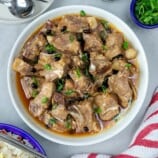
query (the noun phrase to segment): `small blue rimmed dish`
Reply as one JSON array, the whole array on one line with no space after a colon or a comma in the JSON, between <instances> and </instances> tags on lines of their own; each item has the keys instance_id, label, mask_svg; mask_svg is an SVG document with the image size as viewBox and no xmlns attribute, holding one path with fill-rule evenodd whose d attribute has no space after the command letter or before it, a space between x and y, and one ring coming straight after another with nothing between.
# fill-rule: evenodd
<instances>
[{"instance_id":1,"label":"small blue rimmed dish","mask_svg":"<svg viewBox=\"0 0 158 158\"><path fill-rule=\"evenodd\" d=\"M28 141L28 142L33 148L34 149L38 152L46 156L46 153L43 148L37 140L30 135L30 134L23 130L15 126L9 124L1 123L0 124L0 130L4 130L8 133L9 133L19 136L23 139Z\"/></svg>"},{"instance_id":2,"label":"small blue rimmed dish","mask_svg":"<svg viewBox=\"0 0 158 158\"><path fill-rule=\"evenodd\" d=\"M131 0L130 9L130 13L131 17L134 22L135 23L140 27L147 29L151 29L158 28L158 23L156 24L151 25L145 24L139 21L140 20L136 17L135 10L137 0Z\"/></svg>"}]
</instances>

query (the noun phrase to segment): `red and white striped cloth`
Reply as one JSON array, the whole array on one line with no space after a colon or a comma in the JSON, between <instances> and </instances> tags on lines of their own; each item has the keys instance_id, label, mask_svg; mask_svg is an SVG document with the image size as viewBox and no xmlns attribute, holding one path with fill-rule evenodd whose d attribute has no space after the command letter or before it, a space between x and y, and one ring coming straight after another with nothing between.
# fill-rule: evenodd
<instances>
[{"instance_id":1,"label":"red and white striped cloth","mask_svg":"<svg viewBox=\"0 0 158 158\"><path fill-rule=\"evenodd\" d=\"M120 154L115 156L106 155L106 154L103 155L94 153L82 154L75 155L70 158L158 158L158 87L155 91L148 108L144 118L140 126L136 132L127 150L126 150Z\"/></svg>"}]
</instances>

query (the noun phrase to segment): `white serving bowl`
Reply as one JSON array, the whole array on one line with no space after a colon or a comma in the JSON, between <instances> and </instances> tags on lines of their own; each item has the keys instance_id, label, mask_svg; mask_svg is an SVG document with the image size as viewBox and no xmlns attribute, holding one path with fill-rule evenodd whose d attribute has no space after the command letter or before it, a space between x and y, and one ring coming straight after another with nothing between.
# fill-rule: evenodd
<instances>
[{"instance_id":1,"label":"white serving bowl","mask_svg":"<svg viewBox=\"0 0 158 158\"><path fill-rule=\"evenodd\" d=\"M7 77L9 92L11 99L16 110L24 122L32 129L37 133L47 139L54 142L67 145L79 146L88 145L98 143L106 140L112 137L120 132L128 126L135 117L142 107L143 102L147 91L148 83L148 66L145 53L143 48L140 42L135 34L124 22L114 15L104 10L89 6L76 5L78 6L69 6L58 8L48 12L41 16L36 19L25 28L20 35L16 41L10 54L8 66ZM15 73L12 69L12 64L15 57L17 57L24 43L33 32L49 19L52 19L59 16L66 14L74 13L78 13L83 10L88 14L99 17L104 18L108 21L116 26L119 30L123 32L125 37L131 42L133 46L138 52L138 60L140 68L140 79L138 89L138 96L137 100L133 103L132 107L125 116L117 122L114 126L109 129L97 134L91 136L75 137L70 137L62 135L59 135L55 133L51 132L44 128L36 122L26 110L22 104L22 102L17 91Z\"/></svg>"}]
</instances>

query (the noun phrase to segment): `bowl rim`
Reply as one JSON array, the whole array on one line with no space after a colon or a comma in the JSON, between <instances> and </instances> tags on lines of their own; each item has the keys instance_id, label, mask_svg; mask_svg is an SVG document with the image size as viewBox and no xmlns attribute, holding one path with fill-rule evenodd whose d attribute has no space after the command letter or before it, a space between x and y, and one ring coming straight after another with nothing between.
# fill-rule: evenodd
<instances>
[{"instance_id":1,"label":"bowl rim","mask_svg":"<svg viewBox=\"0 0 158 158\"><path fill-rule=\"evenodd\" d=\"M138 19L135 14L135 10L134 12L135 8L135 5L137 0L132 0L130 6L130 13L131 17L134 22L135 23L140 27L147 29L151 29L158 28L158 22L157 24L149 25L141 23Z\"/></svg>"},{"instance_id":2,"label":"bowl rim","mask_svg":"<svg viewBox=\"0 0 158 158\"><path fill-rule=\"evenodd\" d=\"M4 129L5 130L8 132L10 132L16 135L20 136L25 139L29 141L29 142L33 147L33 148L42 154L44 154L46 157L46 153L44 149L38 141L30 134L24 130L16 126L9 124L4 123L0 123L0 130Z\"/></svg>"},{"instance_id":3,"label":"bowl rim","mask_svg":"<svg viewBox=\"0 0 158 158\"><path fill-rule=\"evenodd\" d=\"M130 124L136 116L141 108L145 98L148 87L148 81L149 77L148 72L148 64L145 52L138 38L131 28L124 22L119 18L113 14L107 11L96 7L85 5L69 5L71 6L66 6L57 8L50 11L42 15L36 19L31 23L28 25L27 26L19 36L16 41L12 49L8 64L7 79L9 94L14 107L19 115L26 124L37 133L41 136L45 138L50 141L65 145L78 146L82 146L95 144L109 139L118 134ZM134 37L139 44L140 47L143 52L144 56L144 60L146 64L146 74L145 85L145 89L143 97L144 98L140 100L140 106L138 107L136 107L132 114L126 121L126 123L125 123L117 129L112 132L114 133L108 133L109 135L107 136L104 134L104 138L102 134L100 134L104 132L99 133L100 137L97 137L97 139L90 140L89 138L95 137L95 135L91 136L88 136L88 141L85 140L83 144L82 139L78 143L75 139L69 140L71 141L63 139L65 140L58 139L62 137L63 138L60 134L58 138L53 137L53 134L51 134L51 136L47 133L43 131L43 127L36 126L32 123L22 114L20 109L17 105L12 93L12 89L11 82L12 84L11 75L12 69L10 68L12 64L12 60L13 60L16 47L21 38L25 35L32 26L36 26L36 30L38 28L37 24L41 24L40 20L42 20L42 25L47 19L46 17L50 15L51 14L53 18L53 14L65 10L70 10L70 13L72 8L78 10L86 10L87 8L90 10L94 11L96 15L96 13L95 11L103 13L112 17L119 22L120 22L120 24L127 28ZM63 15L67 14L66 12L64 13L61 14ZM134 109L134 108L131 108L131 111L134 110ZM92 15L94 15L93 12ZM80 136L79 139L81 138Z\"/></svg>"}]
</instances>

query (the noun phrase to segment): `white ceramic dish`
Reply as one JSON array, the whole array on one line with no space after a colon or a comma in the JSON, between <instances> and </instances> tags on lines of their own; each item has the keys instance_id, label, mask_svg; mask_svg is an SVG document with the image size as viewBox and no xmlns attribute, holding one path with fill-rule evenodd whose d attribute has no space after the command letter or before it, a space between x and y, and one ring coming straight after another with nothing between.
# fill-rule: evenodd
<instances>
[{"instance_id":1,"label":"white ceramic dish","mask_svg":"<svg viewBox=\"0 0 158 158\"><path fill-rule=\"evenodd\" d=\"M108 12L104 10L88 6L68 6L66 7L58 8L51 11L39 17L25 28L15 43L11 53L8 65L7 77L8 83L9 93L14 106L16 110L24 122L32 129L40 135L47 139L61 144L77 146L80 145L88 145L98 143L108 139L119 133L129 125L141 108L143 104L147 90L148 84L148 66L145 53L142 46L140 42L133 31L121 20L115 16ZM23 44L30 35L33 32L42 24L48 20L60 16L64 14L73 13L78 13L83 10L88 14L96 16L107 19L110 22L114 24L117 28L123 32L125 36L132 44L138 52L138 58L140 69L140 81L138 89L138 99L133 103L132 107L128 112L121 120L116 123L116 125L109 129L98 134L92 136L80 137L68 137L60 135L50 132L42 127L34 121L30 115L26 111L23 107L22 103L17 92L15 81L15 72L11 69L14 58L18 55Z\"/></svg>"},{"instance_id":2,"label":"white ceramic dish","mask_svg":"<svg viewBox=\"0 0 158 158\"><path fill-rule=\"evenodd\" d=\"M30 21L38 16L45 11L51 6L54 1L55 0L48 0L48 2L46 3L36 0L33 0L33 1L35 5L35 10L34 12L30 17L22 19L16 17L12 15L9 11L7 7L1 4L0 5L0 23L14 24L27 22Z\"/></svg>"}]
</instances>

